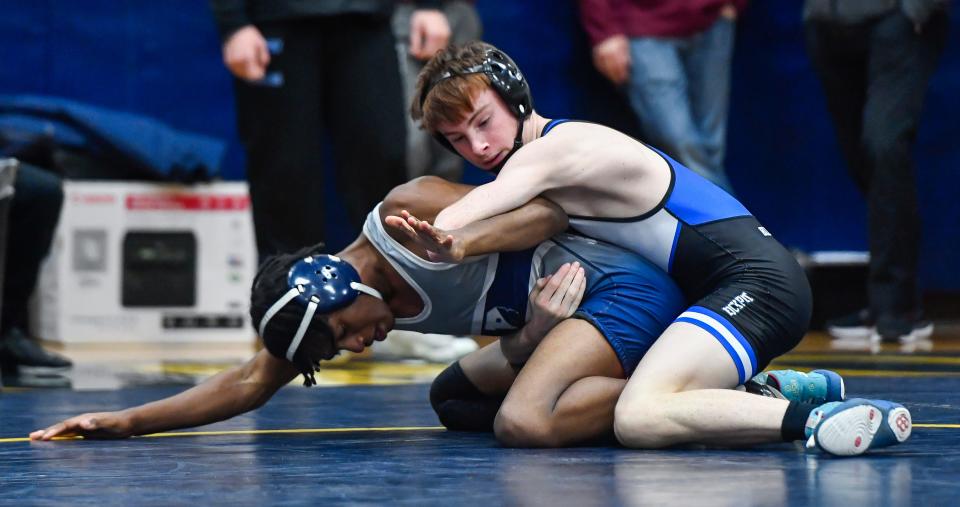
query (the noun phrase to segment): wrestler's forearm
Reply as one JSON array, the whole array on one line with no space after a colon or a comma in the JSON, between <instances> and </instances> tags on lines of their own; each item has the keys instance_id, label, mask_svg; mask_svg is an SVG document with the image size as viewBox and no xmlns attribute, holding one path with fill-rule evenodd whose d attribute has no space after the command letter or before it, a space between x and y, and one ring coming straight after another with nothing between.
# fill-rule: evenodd
<instances>
[{"instance_id":1,"label":"wrestler's forearm","mask_svg":"<svg viewBox=\"0 0 960 507\"><path fill-rule=\"evenodd\" d=\"M450 233L461 239L465 256L480 255L494 252L522 250L533 247L545 240L565 230L568 225L568 217L562 209L550 201L543 198L536 198L521 207L500 215L476 222Z\"/></svg>"},{"instance_id":2,"label":"wrestler's forearm","mask_svg":"<svg viewBox=\"0 0 960 507\"><path fill-rule=\"evenodd\" d=\"M499 341L502 354L510 365L518 370L529 359L542 337L532 337L525 327L513 334L502 337Z\"/></svg>"},{"instance_id":3,"label":"wrestler's forearm","mask_svg":"<svg viewBox=\"0 0 960 507\"><path fill-rule=\"evenodd\" d=\"M247 411L257 406L258 396L249 394L249 386L244 386L234 381L234 371L226 371L197 386L174 396L129 409L124 411L131 422L131 431L134 436L208 424L229 418Z\"/></svg>"},{"instance_id":4,"label":"wrestler's forearm","mask_svg":"<svg viewBox=\"0 0 960 507\"><path fill-rule=\"evenodd\" d=\"M505 213L469 225L455 231L449 231L456 239L458 247L464 256L477 255L500 251L512 251L531 247L566 229L568 221L566 214L559 206L544 198L536 197L518 208L509 210ZM451 183L436 177L421 177L396 188L387 196L381 208L381 216L398 215L404 210L422 220L433 221L439 211L452 204L472 190L469 185ZM403 235L391 229L391 234L402 240Z\"/></svg>"},{"instance_id":5,"label":"wrestler's forearm","mask_svg":"<svg viewBox=\"0 0 960 507\"><path fill-rule=\"evenodd\" d=\"M475 188L454 203L446 207L436 216L435 223L436 227L449 230L463 228L475 222L502 214L519 207L530 200L538 194L522 187L512 186L505 182L496 180Z\"/></svg>"},{"instance_id":6,"label":"wrestler's forearm","mask_svg":"<svg viewBox=\"0 0 960 507\"><path fill-rule=\"evenodd\" d=\"M265 378L256 371L263 359L259 357L244 365L231 368L212 377L197 386L171 397L128 409L124 411L130 422L132 434L136 435L153 433L175 429L199 426L227 419L254 409L264 404L292 375L285 373L275 378Z\"/></svg>"}]
</instances>

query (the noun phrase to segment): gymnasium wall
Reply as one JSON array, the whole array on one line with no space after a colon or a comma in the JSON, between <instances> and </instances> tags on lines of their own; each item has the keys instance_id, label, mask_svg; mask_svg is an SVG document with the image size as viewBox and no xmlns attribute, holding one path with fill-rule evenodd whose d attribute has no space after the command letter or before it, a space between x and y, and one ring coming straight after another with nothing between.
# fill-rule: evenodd
<instances>
[{"instance_id":1,"label":"gymnasium wall","mask_svg":"<svg viewBox=\"0 0 960 507\"><path fill-rule=\"evenodd\" d=\"M9 0L0 16L0 94L39 94L65 97L104 107L146 114L181 129L219 137L230 142L220 175L225 179L243 179L243 155L235 132L232 90L228 73L221 64L219 43L206 2L195 0L136 1L132 0ZM739 197L787 246L808 250L866 249L864 204L844 170L819 86L803 48L799 2L754 1L740 20L734 62L727 167ZM573 0L478 0L477 5L485 25L486 39L511 53L530 79L538 111L549 117L574 117L605 122L636 135L636 126L623 99L593 70ZM960 23L953 12L950 42L930 89L916 149L923 224L922 285L927 291L960 291L960 178L956 172L960 164L960 101L954 95L960 87ZM340 228L333 231L330 246L342 246L357 232ZM471 170L465 178L471 182L483 181L484 175ZM332 220L341 216L334 197L330 196Z\"/></svg>"}]
</instances>

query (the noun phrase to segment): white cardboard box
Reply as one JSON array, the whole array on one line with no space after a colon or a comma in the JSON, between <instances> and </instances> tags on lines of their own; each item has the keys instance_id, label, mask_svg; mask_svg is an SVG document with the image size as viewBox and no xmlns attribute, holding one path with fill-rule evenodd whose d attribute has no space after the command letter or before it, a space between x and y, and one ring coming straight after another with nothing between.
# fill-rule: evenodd
<instances>
[{"instance_id":1,"label":"white cardboard box","mask_svg":"<svg viewBox=\"0 0 960 507\"><path fill-rule=\"evenodd\" d=\"M248 318L249 292L257 261L249 198L246 183L232 182L186 186L148 183L66 181L64 206L49 257L44 263L34 301L34 333L44 339L66 343L117 342L251 342L255 337Z\"/></svg>"}]
</instances>

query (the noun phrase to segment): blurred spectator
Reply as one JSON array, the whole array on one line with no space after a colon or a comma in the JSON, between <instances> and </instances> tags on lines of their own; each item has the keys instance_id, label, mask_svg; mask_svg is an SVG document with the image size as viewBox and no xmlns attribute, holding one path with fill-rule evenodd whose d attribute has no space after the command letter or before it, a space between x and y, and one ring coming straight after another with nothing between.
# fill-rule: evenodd
<instances>
[{"instance_id":1,"label":"blurred spectator","mask_svg":"<svg viewBox=\"0 0 960 507\"><path fill-rule=\"evenodd\" d=\"M410 331L394 330L389 333L389 339L375 342L372 347L374 357L385 359L418 359L430 362L448 364L479 348L473 338L439 334L426 334ZM462 158L442 146L425 131L421 130L409 115L405 115L407 131L407 178L411 179L425 175L435 175L454 182L459 182L463 173L464 163ZM410 2L400 2L393 16L393 24L403 89L405 109L411 104L419 72L432 54L415 56L410 43L411 19L416 7ZM459 43L479 39L482 32L482 25L472 0L449 0L442 3L442 9L451 28L450 42Z\"/></svg>"},{"instance_id":2,"label":"blurred spectator","mask_svg":"<svg viewBox=\"0 0 960 507\"><path fill-rule=\"evenodd\" d=\"M407 122L407 177L411 179L424 175L435 175L454 182L460 181L463 171L463 159L442 146L416 124L409 115L405 115ZM397 39L397 45L405 99L404 104L408 106L412 101L418 75L428 57L422 58L413 55L410 44L410 20L415 8L410 2L403 2L397 8L393 17L393 29ZM450 43L459 44L480 39L482 35L482 24L472 0L450 0L443 3L443 10L451 29Z\"/></svg>"},{"instance_id":3,"label":"blurred spectator","mask_svg":"<svg viewBox=\"0 0 960 507\"><path fill-rule=\"evenodd\" d=\"M337 188L353 227L360 228L367 213L391 188L405 181L405 110L391 20L394 0L369 0L361 2L324 0L210 0L222 39L224 63L235 77L239 135L247 151L247 171L260 259L277 252L288 252L325 240L323 132L331 139ZM422 59L448 44L449 27L438 2L417 1L418 10L411 16L411 53Z\"/></svg>"},{"instance_id":4,"label":"blurred spectator","mask_svg":"<svg viewBox=\"0 0 960 507\"><path fill-rule=\"evenodd\" d=\"M71 366L71 361L55 353L44 350L36 340L28 335L28 312L27 303L36 285L42 261L49 251L58 220L63 199L61 180L53 174L29 165L20 165L14 185L14 193L7 222L5 262L3 280L2 313L0 317L0 368L4 376L17 374L21 366L63 368Z\"/></svg>"},{"instance_id":5,"label":"blurred spectator","mask_svg":"<svg viewBox=\"0 0 960 507\"><path fill-rule=\"evenodd\" d=\"M729 101L730 73L736 17L746 4L746 0L579 0L582 21L592 46L594 66L616 86L623 87L639 120L646 141L659 147L682 163L728 191L732 189L723 167L726 141L725 136Z\"/></svg>"},{"instance_id":6,"label":"blurred spectator","mask_svg":"<svg viewBox=\"0 0 960 507\"><path fill-rule=\"evenodd\" d=\"M854 2L838 2L830 0L807 0L804 9L807 48L822 84L848 170L867 201L870 262L867 289L869 307L855 314L828 322L828 332L839 338L869 337L879 340L910 342L928 337L933 331L932 324L923 320L917 280L920 228L912 150L926 89L946 42L948 29L947 0L865 0Z\"/></svg>"}]
</instances>

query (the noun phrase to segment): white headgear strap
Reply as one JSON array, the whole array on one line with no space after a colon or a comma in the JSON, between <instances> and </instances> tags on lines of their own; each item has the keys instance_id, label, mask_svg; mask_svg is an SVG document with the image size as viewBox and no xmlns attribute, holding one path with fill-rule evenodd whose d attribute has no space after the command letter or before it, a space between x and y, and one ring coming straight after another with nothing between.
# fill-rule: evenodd
<instances>
[{"instance_id":1,"label":"white headgear strap","mask_svg":"<svg viewBox=\"0 0 960 507\"><path fill-rule=\"evenodd\" d=\"M307 309L294 337L289 346L286 353L286 357L289 361L293 362L295 354L312 320L313 316L317 309L318 305L318 300L313 296L308 304Z\"/></svg>"},{"instance_id":2,"label":"white headgear strap","mask_svg":"<svg viewBox=\"0 0 960 507\"><path fill-rule=\"evenodd\" d=\"M316 312L319 305L316 296L310 298L306 311L296 332L286 352L286 357L291 363ZM270 307L264 315L259 326L259 334L262 338L267 325L270 319L292 300L301 294L302 288L298 286L289 290ZM373 288L357 282L351 282L350 287L358 291L373 297L383 300L381 293Z\"/></svg>"},{"instance_id":3,"label":"white headgear strap","mask_svg":"<svg viewBox=\"0 0 960 507\"><path fill-rule=\"evenodd\" d=\"M366 294L381 300L384 300L380 292L373 288L357 282L351 282L350 287L358 291Z\"/></svg>"},{"instance_id":4,"label":"white headgear strap","mask_svg":"<svg viewBox=\"0 0 960 507\"><path fill-rule=\"evenodd\" d=\"M293 299L299 295L300 291L299 287L293 287L273 304L265 313L261 321L258 329L260 337L264 337L264 332L269 320Z\"/></svg>"}]
</instances>

